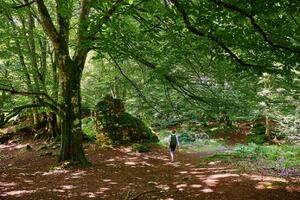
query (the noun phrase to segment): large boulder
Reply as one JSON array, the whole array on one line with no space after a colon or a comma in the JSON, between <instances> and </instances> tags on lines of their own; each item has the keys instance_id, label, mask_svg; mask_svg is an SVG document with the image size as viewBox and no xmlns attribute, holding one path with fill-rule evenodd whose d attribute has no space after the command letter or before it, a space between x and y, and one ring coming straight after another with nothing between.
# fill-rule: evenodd
<instances>
[{"instance_id":1,"label":"large boulder","mask_svg":"<svg viewBox=\"0 0 300 200\"><path fill-rule=\"evenodd\" d=\"M96 105L94 112L94 127L96 134L96 138L100 143L109 144L127 144L139 142L158 142L158 137L138 118L133 116L125 111L124 103L119 99L115 99L110 96L106 96L105 98Z\"/></svg>"}]
</instances>

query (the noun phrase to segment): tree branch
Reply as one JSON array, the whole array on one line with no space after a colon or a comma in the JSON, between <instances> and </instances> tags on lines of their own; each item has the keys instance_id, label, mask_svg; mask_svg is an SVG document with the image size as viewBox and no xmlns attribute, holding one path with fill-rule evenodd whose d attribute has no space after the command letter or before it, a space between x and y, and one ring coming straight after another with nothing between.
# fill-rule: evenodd
<instances>
[{"instance_id":1,"label":"tree branch","mask_svg":"<svg viewBox=\"0 0 300 200\"><path fill-rule=\"evenodd\" d=\"M23 8L29 6L35 2L35 0L32 1L21 5L14 6L11 8L16 9Z\"/></svg>"},{"instance_id":2,"label":"tree branch","mask_svg":"<svg viewBox=\"0 0 300 200\"><path fill-rule=\"evenodd\" d=\"M147 99L140 90L134 82L125 74L120 66L117 62L112 56L113 55L109 54L110 57L119 71L126 80L134 87L145 102L158 113L162 115L166 115L165 114L156 109Z\"/></svg>"},{"instance_id":3,"label":"tree branch","mask_svg":"<svg viewBox=\"0 0 300 200\"><path fill-rule=\"evenodd\" d=\"M78 62L78 65L83 67L84 63L86 59L87 54L89 50L89 47L87 47L83 44L85 40L86 40L88 35L87 32L89 24L88 23L88 17L90 12L91 6L91 1L89 0L81 0L80 12L78 29L77 36L77 47L76 51L74 55L74 59L77 64Z\"/></svg>"},{"instance_id":4,"label":"tree branch","mask_svg":"<svg viewBox=\"0 0 300 200\"><path fill-rule=\"evenodd\" d=\"M116 1L112 6L111 8L107 10L106 15L105 15L99 19L97 24L93 27L91 27L91 31L90 36L92 38L99 32L106 21L108 21L116 10L119 5L123 3L124 0L116 0Z\"/></svg>"},{"instance_id":5,"label":"tree branch","mask_svg":"<svg viewBox=\"0 0 300 200\"><path fill-rule=\"evenodd\" d=\"M66 47L62 47L65 48L68 52L68 48L67 46L69 42L70 21L71 15L68 11L70 4L72 4L72 2L70 1L60 0L56 0L56 10L57 16L58 30L58 34L60 38L60 45L64 45Z\"/></svg>"},{"instance_id":6,"label":"tree branch","mask_svg":"<svg viewBox=\"0 0 300 200\"><path fill-rule=\"evenodd\" d=\"M58 31L56 29L53 23L47 8L45 5L43 0L36 0L37 6L39 11L40 17L41 18L40 22L43 28L49 37L52 43L54 48L58 49L60 44Z\"/></svg>"},{"instance_id":7,"label":"tree branch","mask_svg":"<svg viewBox=\"0 0 300 200\"><path fill-rule=\"evenodd\" d=\"M1 127L7 123L10 119L17 115L23 110L28 108L32 108L41 107L41 105L33 104L27 104L29 105L25 105L14 108L10 111L9 110L9 114L5 116L4 115L4 119L0 121L0 127Z\"/></svg>"},{"instance_id":8,"label":"tree branch","mask_svg":"<svg viewBox=\"0 0 300 200\"><path fill-rule=\"evenodd\" d=\"M207 37L209 38L216 43L227 53L228 53L231 58L232 59L236 62L242 66L247 67L252 67L259 70L263 69L265 71L273 73L276 72L280 71L275 68L275 66L266 66L247 63L241 59L231 50L222 42L216 37L210 34L206 34L193 26L191 23L189 18L186 12L182 6L180 5L178 0L171 0L171 1L177 9L182 16L184 20L184 22L189 31L190 31L196 35L202 37Z\"/></svg>"},{"instance_id":9,"label":"tree branch","mask_svg":"<svg viewBox=\"0 0 300 200\"><path fill-rule=\"evenodd\" d=\"M163 76L169 83L173 83L170 85L178 92L182 94L183 93L190 98L194 100L199 101L208 105L209 105L209 102L202 98L198 96L192 92L188 89L181 85L171 76L167 74L163 74ZM142 58L136 57L138 56L133 56L137 61L146 66L152 69L155 69L156 67L156 65ZM175 86L174 88L174 84L178 87L176 88Z\"/></svg>"},{"instance_id":10,"label":"tree branch","mask_svg":"<svg viewBox=\"0 0 300 200\"><path fill-rule=\"evenodd\" d=\"M250 20L253 27L263 38L269 45L275 48L277 48L289 51L293 53L295 53L300 54L300 49L298 48L294 49L286 46L274 43L267 35L267 34L257 23L254 17L246 11L234 5L224 2L220 0L211 0L211 1L220 6L224 7L225 9L239 13L240 15L246 17Z\"/></svg>"},{"instance_id":11,"label":"tree branch","mask_svg":"<svg viewBox=\"0 0 300 200\"><path fill-rule=\"evenodd\" d=\"M52 103L42 102L53 109L55 109L57 111L63 110L61 106L47 94L46 93L36 92L19 91L12 89L4 88L0 88L0 91L4 91L9 92L12 94L26 96L32 96L43 97L51 102ZM39 98L38 98L41 102L43 100Z\"/></svg>"}]
</instances>

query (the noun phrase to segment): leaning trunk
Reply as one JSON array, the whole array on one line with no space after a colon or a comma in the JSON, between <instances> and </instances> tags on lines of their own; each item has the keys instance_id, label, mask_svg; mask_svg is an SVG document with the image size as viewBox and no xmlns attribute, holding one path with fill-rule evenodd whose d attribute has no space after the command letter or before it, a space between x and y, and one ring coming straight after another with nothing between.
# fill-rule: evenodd
<instances>
[{"instance_id":1,"label":"leaning trunk","mask_svg":"<svg viewBox=\"0 0 300 200\"><path fill-rule=\"evenodd\" d=\"M60 117L61 117L61 149L59 158L59 162L69 161L76 164L83 165L88 163L83 151L82 141L81 118L81 106L80 83L81 73L80 69L70 58L66 56L62 56L59 61L59 65L60 75L59 81L61 97L61 104L64 110Z\"/></svg>"}]
</instances>

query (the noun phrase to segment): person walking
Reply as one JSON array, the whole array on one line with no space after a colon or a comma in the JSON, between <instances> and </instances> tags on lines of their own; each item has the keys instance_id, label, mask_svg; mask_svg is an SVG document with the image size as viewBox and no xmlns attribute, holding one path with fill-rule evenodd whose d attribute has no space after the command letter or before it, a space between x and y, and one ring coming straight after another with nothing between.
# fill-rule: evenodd
<instances>
[{"instance_id":1,"label":"person walking","mask_svg":"<svg viewBox=\"0 0 300 200\"><path fill-rule=\"evenodd\" d=\"M175 161L174 160L174 156L176 148L177 146L179 149L179 141L177 133L176 135L176 130L174 129L173 128L170 135L169 136L169 140L168 138L169 143L170 153L171 158L171 162Z\"/></svg>"}]
</instances>

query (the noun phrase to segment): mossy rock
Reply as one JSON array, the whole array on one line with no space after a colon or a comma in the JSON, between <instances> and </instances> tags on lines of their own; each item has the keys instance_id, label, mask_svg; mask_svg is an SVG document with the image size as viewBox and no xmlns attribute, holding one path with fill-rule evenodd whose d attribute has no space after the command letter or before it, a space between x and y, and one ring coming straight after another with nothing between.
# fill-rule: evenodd
<instances>
[{"instance_id":1,"label":"mossy rock","mask_svg":"<svg viewBox=\"0 0 300 200\"><path fill-rule=\"evenodd\" d=\"M118 99L114 99L110 96L106 96L103 100L99 102L95 108L94 117L94 127L96 134L97 141L101 143L117 145L122 144L128 144L136 142L158 142L158 137L152 132L150 128L145 125L140 119L133 116L125 111L123 102Z\"/></svg>"},{"instance_id":2,"label":"mossy rock","mask_svg":"<svg viewBox=\"0 0 300 200\"><path fill-rule=\"evenodd\" d=\"M251 135L247 135L246 142L248 143L263 144L268 141L267 140L267 139L265 135L259 135L249 134Z\"/></svg>"}]
</instances>

